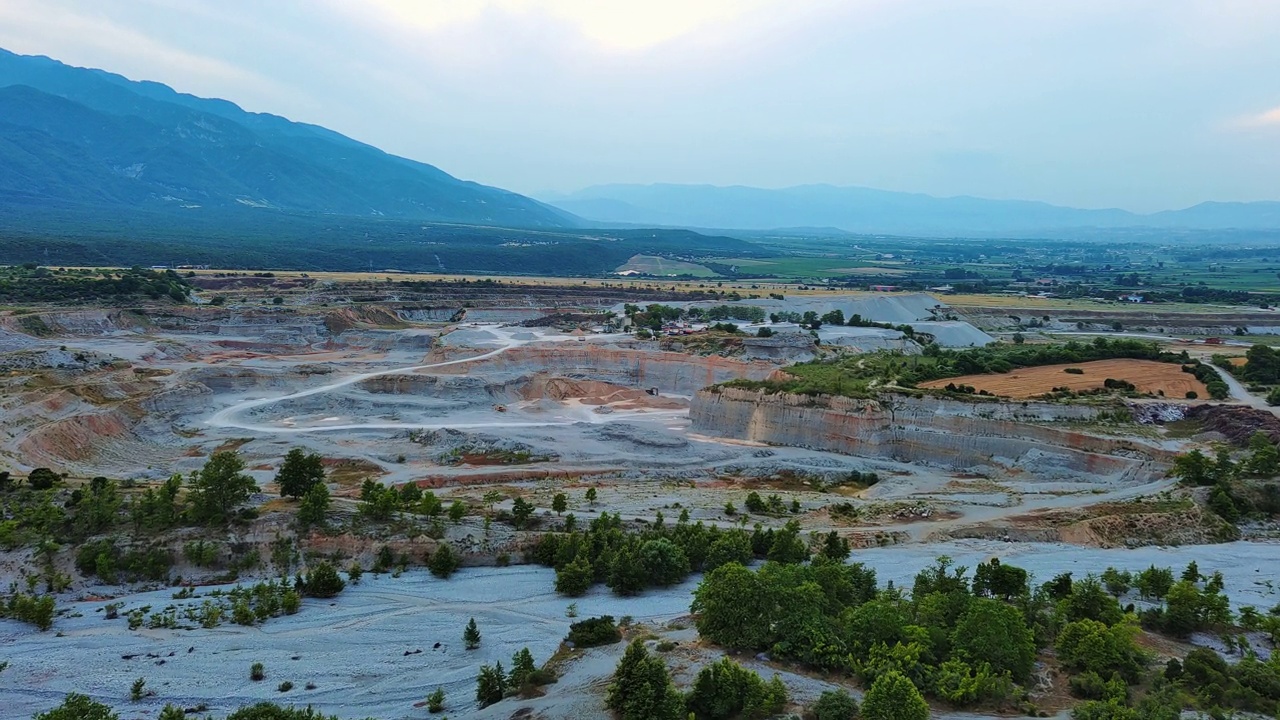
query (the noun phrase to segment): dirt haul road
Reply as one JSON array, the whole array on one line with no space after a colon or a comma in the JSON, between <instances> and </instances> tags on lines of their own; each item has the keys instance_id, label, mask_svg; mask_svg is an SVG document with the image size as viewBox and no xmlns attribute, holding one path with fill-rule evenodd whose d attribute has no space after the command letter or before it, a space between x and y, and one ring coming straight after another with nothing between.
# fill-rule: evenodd
<instances>
[{"instance_id":1,"label":"dirt haul road","mask_svg":"<svg viewBox=\"0 0 1280 720\"><path fill-rule=\"evenodd\" d=\"M240 419L246 413L290 401L332 392L377 377L413 374L432 369L478 362L492 358L514 348L536 343L578 341L582 337L544 333L532 333L528 330L493 326L484 328L499 345L496 349L471 357L358 374L321 386L276 397L247 400L219 411L206 420L206 424L216 428L246 430L263 433L297 433L397 429L464 429L542 427L572 424L576 422L607 422L623 420L642 414L648 417L686 414L688 410L647 410L642 413L617 412L604 416L583 412L580 417L570 417L544 422L498 421L473 422L405 423L373 422L339 424L317 421L326 424L298 425L289 420L274 424L255 423ZM605 334L589 338L598 342L606 342L628 336ZM522 339L516 335L533 335Z\"/></svg>"}]
</instances>

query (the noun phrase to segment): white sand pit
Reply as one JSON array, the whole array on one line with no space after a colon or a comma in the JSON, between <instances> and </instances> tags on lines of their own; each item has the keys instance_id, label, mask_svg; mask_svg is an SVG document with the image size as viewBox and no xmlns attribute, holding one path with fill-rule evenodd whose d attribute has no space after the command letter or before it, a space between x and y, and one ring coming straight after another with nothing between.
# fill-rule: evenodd
<instances>
[{"instance_id":1,"label":"white sand pit","mask_svg":"<svg viewBox=\"0 0 1280 720\"><path fill-rule=\"evenodd\" d=\"M910 323L917 332L933 335L938 345L945 347L982 347L994 342L994 338L969 323L960 321L923 321Z\"/></svg>"},{"instance_id":2,"label":"white sand pit","mask_svg":"<svg viewBox=\"0 0 1280 720\"><path fill-rule=\"evenodd\" d=\"M901 331L884 328L839 326L823 325L817 332L823 345L848 348L861 352L872 352L880 350L889 350L918 351L918 347L913 343L905 339L905 335Z\"/></svg>"},{"instance_id":3,"label":"white sand pit","mask_svg":"<svg viewBox=\"0 0 1280 720\"><path fill-rule=\"evenodd\" d=\"M1 717L25 718L58 704L68 692L81 692L137 716L154 716L167 701L189 707L205 702L217 717L241 705L267 700L312 706L344 718L375 717L388 720L425 717L425 710L413 707L437 687L445 689L449 717L470 717L475 710L475 680L481 663L510 665L511 655L527 645L539 664L552 654L568 631L567 605L576 601L580 619L602 614L631 615L638 621L662 621L687 613L694 581L631 598L614 597L602 585L574 601L554 594L554 572L543 567L464 569L445 582L419 569L397 578L368 575L332 600L305 599L301 612L252 627L227 624L214 629L128 631L125 611L148 604L156 611L171 605L199 604L201 599L174 601L172 589L125 596L119 619L107 621L100 610L106 601L73 603L70 607L82 617L59 617L53 630L41 634L25 624L0 620L0 645L10 666L0 677ZM474 616L482 635L481 647L470 652L463 647L462 631L469 618ZM130 683L142 676L157 695L135 704L127 701ZM268 677L260 683L248 679L252 663L263 662ZM282 695L276 687L286 679L296 686Z\"/></svg>"}]
</instances>

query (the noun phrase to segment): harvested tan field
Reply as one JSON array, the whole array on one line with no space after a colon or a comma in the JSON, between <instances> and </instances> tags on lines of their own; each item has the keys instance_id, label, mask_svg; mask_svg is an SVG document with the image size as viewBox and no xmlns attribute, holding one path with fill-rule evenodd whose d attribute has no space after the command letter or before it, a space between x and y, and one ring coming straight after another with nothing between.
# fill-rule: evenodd
<instances>
[{"instance_id":1,"label":"harvested tan field","mask_svg":"<svg viewBox=\"0 0 1280 720\"><path fill-rule=\"evenodd\" d=\"M1014 398L1029 398L1048 393L1055 387L1066 387L1074 391L1102 388L1106 379L1124 380L1136 385L1140 392L1155 394L1162 392L1168 398L1183 398L1188 391L1195 391L1201 398L1208 397L1206 386L1189 373L1183 372L1180 365L1147 360L1117 359L1073 364L1062 364L1018 369L1005 374L984 374L947 378L921 383L920 387L932 389L942 388L949 384L968 385L995 395ZM1066 368L1079 368L1084 374L1066 373Z\"/></svg>"},{"instance_id":2,"label":"harvested tan field","mask_svg":"<svg viewBox=\"0 0 1280 720\"><path fill-rule=\"evenodd\" d=\"M596 406L615 405L620 409L683 409L688 407L688 403L681 399L650 395L646 391L601 381L573 379L549 376L544 373L539 373L519 391L524 400L550 399L562 401L576 400L582 404Z\"/></svg>"}]
</instances>

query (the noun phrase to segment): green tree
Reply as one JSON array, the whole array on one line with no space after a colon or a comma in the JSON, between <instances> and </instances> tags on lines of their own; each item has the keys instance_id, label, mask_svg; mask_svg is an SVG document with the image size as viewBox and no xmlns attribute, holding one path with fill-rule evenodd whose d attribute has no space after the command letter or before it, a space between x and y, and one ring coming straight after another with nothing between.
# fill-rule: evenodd
<instances>
[{"instance_id":1,"label":"green tree","mask_svg":"<svg viewBox=\"0 0 1280 720\"><path fill-rule=\"evenodd\" d=\"M7 602L0 604L0 617L8 617L35 625L39 631L46 631L52 627L56 606L55 598L51 595L39 596L20 592L16 592L9 597ZM34 587L36 575L28 575L30 587Z\"/></svg>"},{"instance_id":2,"label":"green tree","mask_svg":"<svg viewBox=\"0 0 1280 720\"><path fill-rule=\"evenodd\" d=\"M1255 383L1271 385L1280 382L1280 354L1269 346L1261 344L1254 344L1246 353L1247 361L1242 370L1245 379Z\"/></svg>"},{"instance_id":3,"label":"green tree","mask_svg":"<svg viewBox=\"0 0 1280 720\"><path fill-rule=\"evenodd\" d=\"M708 572L730 562L734 562L745 565L752 561L753 555L750 536L741 530L729 530L718 535L708 548L703 564L703 570Z\"/></svg>"},{"instance_id":4,"label":"green tree","mask_svg":"<svg viewBox=\"0 0 1280 720\"><path fill-rule=\"evenodd\" d=\"M129 505L129 514L137 532L165 530L175 526L182 516L183 508L178 498L183 482L182 476L174 474L158 488L148 488Z\"/></svg>"},{"instance_id":5,"label":"green tree","mask_svg":"<svg viewBox=\"0 0 1280 720\"><path fill-rule=\"evenodd\" d=\"M672 541L664 538L645 541L639 551L641 561L651 584L665 587L681 582L690 573L690 562L684 551Z\"/></svg>"},{"instance_id":6,"label":"green tree","mask_svg":"<svg viewBox=\"0 0 1280 720\"><path fill-rule=\"evenodd\" d=\"M1210 510L1229 523L1235 524L1240 518L1241 513L1236 505L1228 488L1223 484L1219 484L1211 491L1207 505Z\"/></svg>"},{"instance_id":7,"label":"green tree","mask_svg":"<svg viewBox=\"0 0 1280 720\"><path fill-rule=\"evenodd\" d=\"M33 469L28 475L27 482L30 487L35 490L49 490L56 484L62 480L60 476L49 468L41 467Z\"/></svg>"},{"instance_id":8,"label":"green tree","mask_svg":"<svg viewBox=\"0 0 1280 720\"><path fill-rule=\"evenodd\" d=\"M293 448L287 453L283 462L275 477L275 482L279 485L281 495L296 498L302 497L313 487L324 482L325 474L321 456L315 453L307 454L300 448Z\"/></svg>"},{"instance_id":9,"label":"green tree","mask_svg":"<svg viewBox=\"0 0 1280 720\"><path fill-rule=\"evenodd\" d=\"M908 619L903 609L896 600L885 597L881 597L856 607L844 619L844 633L850 645L864 654L878 643L890 647L904 640Z\"/></svg>"},{"instance_id":10,"label":"green tree","mask_svg":"<svg viewBox=\"0 0 1280 720\"><path fill-rule=\"evenodd\" d=\"M428 696L426 700L428 712L432 714L436 714L442 712L444 708L445 698L445 694L442 688L438 688Z\"/></svg>"},{"instance_id":11,"label":"green tree","mask_svg":"<svg viewBox=\"0 0 1280 720\"><path fill-rule=\"evenodd\" d=\"M769 592L760 581L758 575L737 562L729 562L709 572L695 590L692 608L700 635L714 643L733 649L762 650L773 644L770 623L774 608Z\"/></svg>"},{"instance_id":12,"label":"green tree","mask_svg":"<svg viewBox=\"0 0 1280 720\"><path fill-rule=\"evenodd\" d=\"M1072 590L1063 603L1064 614L1069 621L1088 619L1100 621L1112 626L1124 619L1124 613L1115 597L1109 594L1097 578L1091 575L1073 583Z\"/></svg>"},{"instance_id":13,"label":"green tree","mask_svg":"<svg viewBox=\"0 0 1280 720\"><path fill-rule=\"evenodd\" d=\"M561 515L567 508L567 496L563 493L558 493L553 497L552 508L555 511L557 515Z\"/></svg>"},{"instance_id":14,"label":"green tree","mask_svg":"<svg viewBox=\"0 0 1280 720\"><path fill-rule=\"evenodd\" d=\"M909 679L898 671L892 670L879 676L867 691L862 704L861 712L863 720L929 720L929 708L921 693Z\"/></svg>"},{"instance_id":15,"label":"green tree","mask_svg":"<svg viewBox=\"0 0 1280 720\"><path fill-rule=\"evenodd\" d=\"M460 501L456 500L449 506L448 515L451 521L457 524L465 517L467 510L466 505Z\"/></svg>"},{"instance_id":16,"label":"green tree","mask_svg":"<svg viewBox=\"0 0 1280 720\"><path fill-rule=\"evenodd\" d=\"M304 528L322 525L325 523L325 518L331 504L330 494L326 486L322 483L317 483L307 490L302 499L297 516L299 524Z\"/></svg>"},{"instance_id":17,"label":"green tree","mask_svg":"<svg viewBox=\"0 0 1280 720\"><path fill-rule=\"evenodd\" d=\"M1262 477L1273 477L1280 472L1280 453L1265 432L1258 431L1252 435L1249 442L1250 456L1245 465L1246 470L1249 474Z\"/></svg>"},{"instance_id":18,"label":"green tree","mask_svg":"<svg viewBox=\"0 0 1280 720\"><path fill-rule=\"evenodd\" d=\"M418 502L417 512L430 517L435 517L441 514L444 510L443 502L431 491L425 491Z\"/></svg>"},{"instance_id":19,"label":"green tree","mask_svg":"<svg viewBox=\"0 0 1280 720\"><path fill-rule=\"evenodd\" d=\"M334 567L327 562L322 562L310 570L303 579L302 591L306 596L320 598L330 598L336 596L345 588L345 584Z\"/></svg>"},{"instance_id":20,"label":"green tree","mask_svg":"<svg viewBox=\"0 0 1280 720\"><path fill-rule=\"evenodd\" d=\"M857 701L847 692L843 690L828 691L823 692L816 703L809 709L815 720L853 720L858 717L859 711Z\"/></svg>"},{"instance_id":21,"label":"green tree","mask_svg":"<svg viewBox=\"0 0 1280 720\"><path fill-rule=\"evenodd\" d=\"M596 503L598 495L596 488L592 487L587 489L585 494L585 498L590 505L594 507Z\"/></svg>"},{"instance_id":22,"label":"green tree","mask_svg":"<svg viewBox=\"0 0 1280 720\"><path fill-rule=\"evenodd\" d=\"M513 501L512 510L513 525L518 529L523 529L534 513L535 507L519 496Z\"/></svg>"},{"instance_id":23,"label":"green tree","mask_svg":"<svg viewBox=\"0 0 1280 720\"><path fill-rule=\"evenodd\" d=\"M525 647L515 653L512 659L512 666L508 678L510 687L519 689L530 681L537 669L529 649Z\"/></svg>"},{"instance_id":24,"label":"green tree","mask_svg":"<svg viewBox=\"0 0 1280 720\"><path fill-rule=\"evenodd\" d=\"M110 707L104 704L93 701L87 696L75 693L71 693L66 697L61 705L47 712L35 715L33 720L119 720L119 716L111 711Z\"/></svg>"},{"instance_id":25,"label":"green tree","mask_svg":"<svg viewBox=\"0 0 1280 720\"><path fill-rule=\"evenodd\" d=\"M227 522L236 507L246 502L257 486L253 478L243 473L245 464L236 451L220 451L213 454L198 473L193 473L190 481L192 486L191 498L193 514L197 519L214 523Z\"/></svg>"},{"instance_id":26,"label":"green tree","mask_svg":"<svg viewBox=\"0 0 1280 720\"><path fill-rule=\"evenodd\" d=\"M481 666L477 680L477 691L476 698L481 708L486 707L502 700L507 690L507 678L500 661L493 666L485 665Z\"/></svg>"},{"instance_id":27,"label":"green tree","mask_svg":"<svg viewBox=\"0 0 1280 720\"><path fill-rule=\"evenodd\" d=\"M240 708L226 717L226 720L338 720L337 715L325 715L310 708L282 707L272 703L262 702L254 705Z\"/></svg>"},{"instance_id":28,"label":"green tree","mask_svg":"<svg viewBox=\"0 0 1280 720\"><path fill-rule=\"evenodd\" d=\"M557 569L555 587L557 592L572 597L577 597L586 593L594 581L594 570L585 554L579 554L569 563Z\"/></svg>"},{"instance_id":29,"label":"green tree","mask_svg":"<svg viewBox=\"0 0 1280 720\"><path fill-rule=\"evenodd\" d=\"M1028 574L1024 569L1011 565L1002 564L998 558L992 558L989 562L977 564L973 581L973 593L977 595L1003 598L1007 601L1027 593Z\"/></svg>"},{"instance_id":30,"label":"green tree","mask_svg":"<svg viewBox=\"0 0 1280 720\"><path fill-rule=\"evenodd\" d=\"M613 592L619 595L628 596L640 593L646 585L648 580L644 564L634 544L628 542L616 550L610 563L606 583Z\"/></svg>"},{"instance_id":31,"label":"green tree","mask_svg":"<svg viewBox=\"0 0 1280 720\"><path fill-rule=\"evenodd\" d=\"M790 520L783 529L775 532L773 541L769 548L767 556L769 560L782 563L800 563L808 559L809 555L808 547L800 536L800 525L796 520Z\"/></svg>"},{"instance_id":32,"label":"green tree","mask_svg":"<svg viewBox=\"0 0 1280 720\"><path fill-rule=\"evenodd\" d=\"M666 667L660 659L649 655L641 640L636 639L627 649L618 664L607 692L606 705L622 720L685 720L686 716L683 699L672 683Z\"/></svg>"},{"instance_id":33,"label":"green tree","mask_svg":"<svg viewBox=\"0 0 1280 720\"><path fill-rule=\"evenodd\" d=\"M1166 606L1162 624L1165 631L1177 637L1185 637L1201 628L1203 621L1202 615L1203 601L1201 592L1192 581L1184 579L1174 584L1167 595Z\"/></svg>"},{"instance_id":34,"label":"green tree","mask_svg":"<svg viewBox=\"0 0 1280 720\"><path fill-rule=\"evenodd\" d=\"M464 630L463 637L466 649L471 650L479 647L481 640L481 634L478 628L474 617L472 617Z\"/></svg>"},{"instance_id":35,"label":"green tree","mask_svg":"<svg viewBox=\"0 0 1280 720\"><path fill-rule=\"evenodd\" d=\"M360 515L375 520L384 521L390 519L402 506L400 494L393 488L384 486L370 479L366 479L362 485L358 511Z\"/></svg>"},{"instance_id":36,"label":"green tree","mask_svg":"<svg viewBox=\"0 0 1280 720\"><path fill-rule=\"evenodd\" d=\"M772 716L778 713L787 700L787 692L778 677L766 683L756 673L744 668L729 658L725 657L702 668L696 677L694 684L685 702L687 710L699 720L726 720L737 717L756 718Z\"/></svg>"},{"instance_id":37,"label":"green tree","mask_svg":"<svg viewBox=\"0 0 1280 720\"><path fill-rule=\"evenodd\" d=\"M118 514L122 503L117 484L104 477L97 477L92 480L87 490L75 505L70 516L71 534L75 539L82 539L106 530L116 523Z\"/></svg>"},{"instance_id":38,"label":"green tree","mask_svg":"<svg viewBox=\"0 0 1280 720\"><path fill-rule=\"evenodd\" d=\"M1072 720L1140 720L1137 711L1126 706L1122 700L1113 699L1102 701L1087 701L1073 708L1071 716Z\"/></svg>"},{"instance_id":39,"label":"green tree","mask_svg":"<svg viewBox=\"0 0 1280 720\"><path fill-rule=\"evenodd\" d=\"M970 603L968 609L958 623L952 637L952 646L956 655L974 665L983 662L989 663L996 673L1009 672L1016 681L1023 682L1029 677L1035 661L1036 647L1033 633L1027 626L1023 613L1017 608L999 601L979 598Z\"/></svg>"},{"instance_id":40,"label":"green tree","mask_svg":"<svg viewBox=\"0 0 1280 720\"><path fill-rule=\"evenodd\" d=\"M1239 473L1240 469L1232 459L1230 449L1223 446L1218 449L1207 484L1215 484L1224 485L1236 478Z\"/></svg>"},{"instance_id":41,"label":"green tree","mask_svg":"<svg viewBox=\"0 0 1280 720\"><path fill-rule=\"evenodd\" d=\"M686 709L699 720L726 720L737 717L756 718L775 715L787 701L786 689L778 678L766 683L756 673L744 668L725 656L717 661L703 667L695 679L694 685L686 699Z\"/></svg>"},{"instance_id":42,"label":"green tree","mask_svg":"<svg viewBox=\"0 0 1280 720\"><path fill-rule=\"evenodd\" d=\"M401 486L399 490L400 503L402 507L409 509L413 509L418 506L423 496L423 492L419 486L414 482L409 482Z\"/></svg>"},{"instance_id":43,"label":"green tree","mask_svg":"<svg viewBox=\"0 0 1280 720\"><path fill-rule=\"evenodd\" d=\"M1214 482L1215 462L1197 448L1190 452L1176 457L1170 474L1187 484L1199 486L1210 485Z\"/></svg>"},{"instance_id":44,"label":"green tree","mask_svg":"<svg viewBox=\"0 0 1280 720\"><path fill-rule=\"evenodd\" d=\"M1135 578L1134 585L1144 599L1161 599L1165 597L1173 585L1174 581L1172 570L1168 568L1157 568L1153 565L1147 569L1139 572Z\"/></svg>"},{"instance_id":45,"label":"green tree","mask_svg":"<svg viewBox=\"0 0 1280 720\"><path fill-rule=\"evenodd\" d=\"M1119 597L1127 593L1131 586L1132 582L1132 575L1127 571L1120 571L1113 567L1108 567L1102 572L1101 579L1107 590L1114 596Z\"/></svg>"},{"instance_id":46,"label":"green tree","mask_svg":"<svg viewBox=\"0 0 1280 720\"><path fill-rule=\"evenodd\" d=\"M1065 667L1081 672L1093 672L1102 677L1109 677L1114 673L1118 673L1129 682L1137 681L1145 662L1145 657L1134 641L1139 631L1133 624L1126 622L1110 626L1091 618L1068 623L1061 629L1055 644L1059 659Z\"/></svg>"},{"instance_id":47,"label":"green tree","mask_svg":"<svg viewBox=\"0 0 1280 720\"><path fill-rule=\"evenodd\" d=\"M837 531L833 530L828 532L824 539L822 549L822 555L830 559L838 561L844 561L850 556L851 552L849 541L845 538L841 537Z\"/></svg>"},{"instance_id":48,"label":"green tree","mask_svg":"<svg viewBox=\"0 0 1280 720\"><path fill-rule=\"evenodd\" d=\"M460 567L460 559L450 544L442 541L431 556L428 566L431 573L438 578L447 579Z\"/></svg>"}]
</instances>

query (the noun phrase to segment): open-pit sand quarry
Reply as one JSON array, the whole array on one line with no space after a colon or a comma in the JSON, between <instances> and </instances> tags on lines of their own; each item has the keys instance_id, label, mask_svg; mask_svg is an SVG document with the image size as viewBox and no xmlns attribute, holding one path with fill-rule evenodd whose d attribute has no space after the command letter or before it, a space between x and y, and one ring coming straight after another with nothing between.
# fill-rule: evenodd
<instances>
[{"instance_id":1,"label":"open-pit sand quarry","mask_svg":"<svg viewBox=\"0 0 1280 720\"><path fill-rule=\"evenodd\" d=\"M853 557L899 585L943 553L969 566L990 556L1009 558L1043 580L1059 572L1186 564L1222 570L1234 603L1269 607L1279 600L1264 578L1273 575L1278 546L1264 541L1167 549L1165 542L1199 543L1195 522L1142 528L1138 543L1096 518L1071 516L1084 507L1120 508L1174 487L1165 470L1181 443L1155 435L1131 437L1081 429L1092 411L1067 405L1010 404L1002 407L925 399L893 405L836 398L818 402L741 391L707 392L704 387L737 378L765 379L787 361L670 353L630 336L478 322L382 325L356 319L338 328L316 316L279 311L205 308L142 321L121 311L71 311L46 318L55 335L38 339L0 326L0 451L13 471L45 465L79 478L106 475L145 483L198 469L216 448L236 447L263 491L255 500L269 511L275 471L288 448L301 447L323 455L338 510L350 512L365 477L387 484L415 483L479 505L487 489L514 489L547 514L553 494L564 491L580 521L611 511L629 520L688 512L691 520L733 526L723 507L757 488L799 501L799 515L750 520L776 526L795 516L806 532L839 531L857 546ZM466 568L447 582L414 568L397 577L369 575L333 600L305 600L302 612L255 627L132 631L101 618L108 597L128 608L200 602L172 599L173 591L99 585L78 578L66 592L54 633L0 619L0 717L29 717L73 690L118 703L133 678L144 675L158 695L130 707L130 717L152 717L166 701L223 712L257 699L310 704L346 718L419 718L426 693L444 686L449 717L504 718L523 705L548 718L603 716L603 690L623 645L577 652L542 698L506 701L481 711L472 702L477 668L528 646L540 663L554 652L567 631L569 600L553 593L554 572L531 566L493 567L495 554L507 550L518 563L519 538L507 527L488 529L471 516L445 537L467 552ZM600 586L576 601L578 616L629 616L682 645L668 660L684 681L717 651L699 646L686 618L697 576L679 585L619 599ZM929 322L918 295L909 302L858 300L866 318ZM814 699L828 684L783 671L795 700ZM853 472L877 472L878 485L817 490ZM479 650L463 650L460 629L474 615L485 637ZM6 586L29 558L9 555L0 571ZM264 546L273 537L269 522L240 538ZM854 521L829 512L834 502L849 502L862 511ZM265 662L268 682L248 682L247 667ZM985 343L984 334L967 325L960 345ZM368 558L374 544L350 543L347 554ZM876 330L866 350L885 346L886 334ZM595 505L582 500L585 487L599 488ZM296 685L286 696L274 689L284 679ZM189 579L200 570L178 566Z\"/></svg>"}]
</instances>

